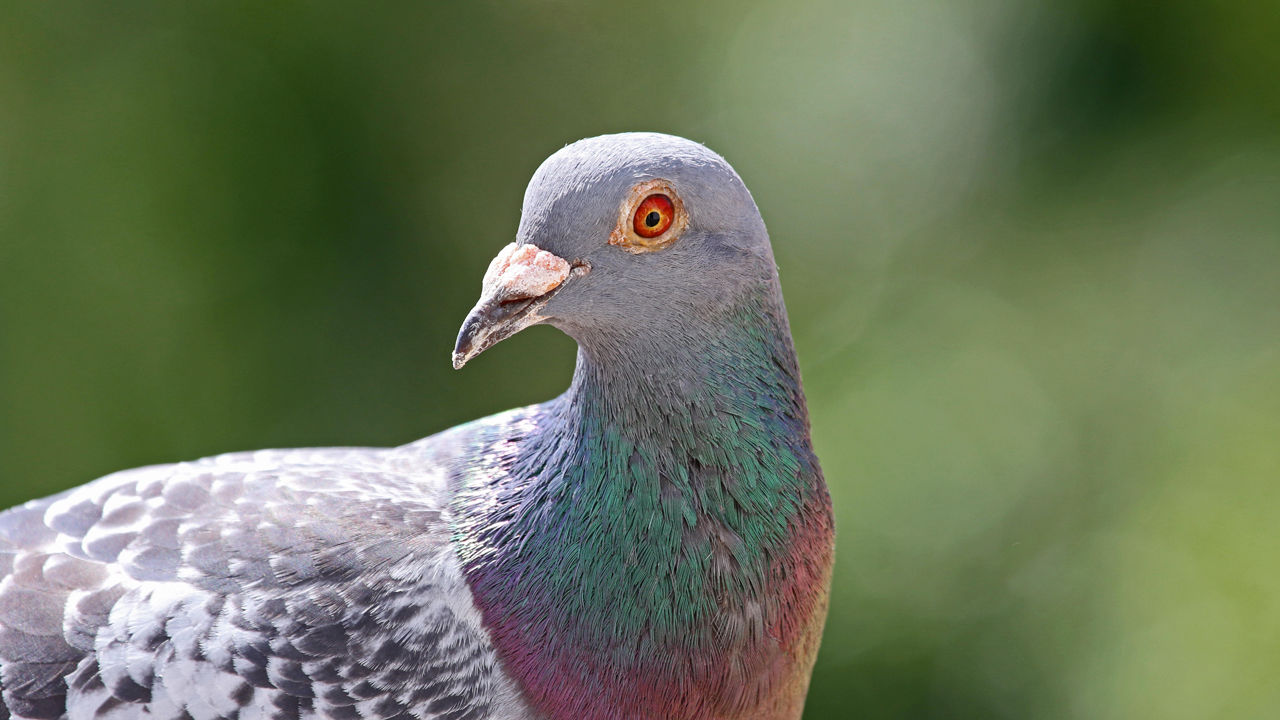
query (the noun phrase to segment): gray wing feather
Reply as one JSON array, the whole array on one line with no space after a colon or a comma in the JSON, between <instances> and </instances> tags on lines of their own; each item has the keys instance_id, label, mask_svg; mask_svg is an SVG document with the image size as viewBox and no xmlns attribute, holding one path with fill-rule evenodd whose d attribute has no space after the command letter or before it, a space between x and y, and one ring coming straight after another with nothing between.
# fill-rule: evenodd
<instances>
[{"instance_id":1,"label":"gray wing feather","mask_svg":"<svg viewBox=\"0 0 1280 720\"><path fill-rule=\"evenodd\" d=\"M532 717L497 661L450 546L444 473L430 446L421 444L398 450L332 449L242 453L182 464L129 470L0 514L0 719L14 718L300 718L437 718L455 720Z\"/></svg>"}]
</instances>

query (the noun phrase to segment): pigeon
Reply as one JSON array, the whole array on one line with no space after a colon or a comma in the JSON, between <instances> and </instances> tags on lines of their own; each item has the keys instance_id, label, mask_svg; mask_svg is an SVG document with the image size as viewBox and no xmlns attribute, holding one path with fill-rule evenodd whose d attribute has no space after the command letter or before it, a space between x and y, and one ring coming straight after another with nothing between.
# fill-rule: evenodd
<instances>
[{"instance_id":1,"label":"pigeon","mask_svg":"<svg viewBox=\"0 0 1280 720\"><path fill-rule=\"evenodd\" d=\"M537 169L526 191L517 235L487 267L479 300L462 325L452 357L455 368L527 326L549 323L578 342L576 368L568 391L553 400L472 421L401 447L264 450L127 470L0 513L0 720L11 718L554 720L793 720L801 716L827 610L835 537L830 497L811 443L807 409L772 250L759 210L741 179L724 159L699 143L660 133L626 133L582 140L556 151Z\"/></svg>"}]
</instances>

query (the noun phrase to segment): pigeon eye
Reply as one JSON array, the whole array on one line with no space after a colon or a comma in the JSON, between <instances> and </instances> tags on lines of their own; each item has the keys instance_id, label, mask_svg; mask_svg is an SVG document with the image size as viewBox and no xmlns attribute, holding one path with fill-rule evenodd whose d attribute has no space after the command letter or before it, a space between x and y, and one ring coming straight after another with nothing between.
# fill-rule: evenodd
<instances>
[{"instance_id":1,"label":"pigeon eye","mask_svg":"<svg viewBox=\"0 0 1280 720\"><path fill-rule=\"evenodd\" d=\"M673 223L675 215L675 207L671 199L666 194L652 194L645 198L636 209L633 218L633 228L636 234L644 238L654 238L666 232Z\"/></svg>"},{"instance_id":2,"label":"pigeon eye","mask_svg":"<svg viewBox=\"0 0 1280 720\"><path fill-rule=\"evenodd\" d=\"M659 177L638 183L630 189L620 204L617 222L609 238L609 243L633 254L656 252L671 246L677 242L689 223L689 213L680 195L671 182Z\"/></svg>"}]
</instances>

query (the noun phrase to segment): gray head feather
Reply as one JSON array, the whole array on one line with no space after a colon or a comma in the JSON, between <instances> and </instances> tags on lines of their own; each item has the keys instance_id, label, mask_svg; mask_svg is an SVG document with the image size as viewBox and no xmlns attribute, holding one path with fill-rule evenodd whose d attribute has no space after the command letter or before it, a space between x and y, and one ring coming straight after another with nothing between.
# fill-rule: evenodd
<instances>
[{"instance_id":1,"label":"gray head feather","mask_svg":"<svg viewBox=\"0 0 1280 720\"><path fill-rule=\"evenodd\" d=\"M581 340L595 327L635 327L695 318L719 304L731 303L742 288L777 281L766 229L752 197L737 173L722 157L692 140L656 133L627 133L590 138L569 145L549 157L535 173L526 191L517 242L533 244L573 262L588 262L592 272L556 294L542 312L552 323ZM634 255L608 243L624 204L638 183L658 179L668 181L681 198L688 215L688 225L673 245L658 251Z\"/></svg>"}]
</instances>

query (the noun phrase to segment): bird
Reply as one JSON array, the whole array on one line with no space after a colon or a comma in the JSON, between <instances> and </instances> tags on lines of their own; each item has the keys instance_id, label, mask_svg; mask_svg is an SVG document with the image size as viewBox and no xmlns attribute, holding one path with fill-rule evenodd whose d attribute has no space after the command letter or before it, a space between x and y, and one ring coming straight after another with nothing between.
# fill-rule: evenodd
<instances>
[{"instance_id":1,"label":"bird","mask_svg":"<svg viewBox=\"0 0 1280 720\"><path fill-rule=\"evenodd\" d=\"M455 369L528 326L548 323L577 341L576 367L567 391L549 401L474 420L400 447L261 450L125 470L0 513L0 719L145 719L793 720L801 716L827 612L835 533L830 496L811 442L809 416L769 235L752 195L728 161L698 142L660 133L621 133L580 140L555 151L535 171L526 190L515 238L490 263L451 353ZM503 371L521 373L518 356Z\"/></svg>"}]
</instances>

